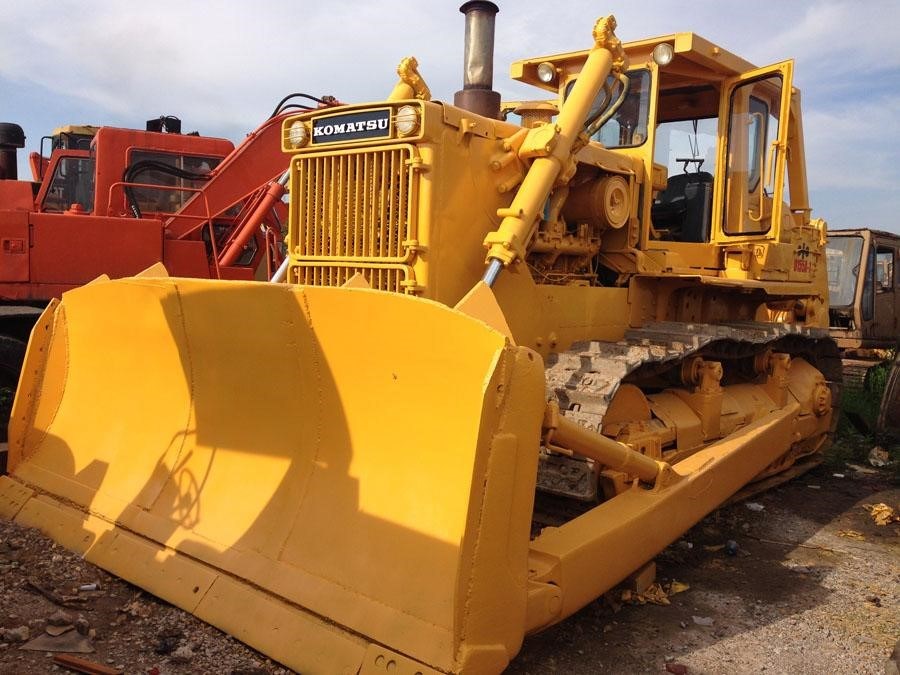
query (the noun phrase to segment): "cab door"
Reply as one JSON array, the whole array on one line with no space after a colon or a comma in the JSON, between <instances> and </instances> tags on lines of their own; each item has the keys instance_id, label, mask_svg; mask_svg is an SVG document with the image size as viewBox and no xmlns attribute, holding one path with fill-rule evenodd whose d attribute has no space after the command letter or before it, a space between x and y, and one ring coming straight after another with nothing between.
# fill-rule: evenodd
<instances>
[{"instance_id":1,"label":"cab door","mask_svg":"<svg viewBox=\"0 0 900 675\"><path fill-rule=\"evenodd\" d=\"M725 80L721 93L719 127L720 138L717 165L725 169L719 173L713 211L713 235L718 244L733 244L764 239L778 240L783 210L783 202L789 199L785 185L785 178L789 128L793 62L785 61L763 68L759 68Z\"/></svg>"},{"instance_id":2,"label":"cab door","mask_svg":"<svg viewBox=\"0 0 900 675\"><path fill-rule=\"evenodd\" d=\"M898 306L897 271L897 260L898 256L897 243L886 237L880 237L876 235L873 239L874 253L874 324L873 331L875 339L885 344L896 343L900 340L898 333Z\"/></svg>"}]
</instances>

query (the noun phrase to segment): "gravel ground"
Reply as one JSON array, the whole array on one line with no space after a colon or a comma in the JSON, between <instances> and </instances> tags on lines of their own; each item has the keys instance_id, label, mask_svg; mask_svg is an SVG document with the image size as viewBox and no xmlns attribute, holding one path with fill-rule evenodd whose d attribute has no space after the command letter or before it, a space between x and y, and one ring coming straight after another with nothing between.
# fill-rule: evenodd
<instances>
[{"instance_id":1,"label":"gravel ground","mask_svg":"<svg viewBox=\"0 0 900 675\"><path fill-rule=\"evenodd\" d=\"M665 586L674 579L691 587L669 598L669 606L621 603L621 591L599 600L559 625L529 638L508 671L512 673L625 673L666 672L711 673L880 673L900 634L900 523L877 527L863 505L881 502L900 508L900 491L885 474L846 470L844 479L832 476L833 469L821 469L753 500L764 508L753 512L743 502L718 510L657 558L658 576ZM0 520L0 672L25 675L61 671L45 645L38 651L22 650L22 638L33 639L54 622L75 625L56 640L76 640L94 651L81 656L128 673L229 673L233 675L289 672L223 633L109 575L58 546L35 531ZM77 590L97 582L100 590Z\"/></svg>"},{"instance_id":2,"label":"gravel ground","mask_svg":"<svg viewBox=\"0 0 900 675\"><path fill-rule=\"evenodd\" d=\"M900 490L883 474L846 470L842 479L832 475L834 469L823 468L749 501L763 505L763 511L752 511L742 502L716 511L657 558L658 578L688 583L690 589L669 598L671 605L625 605L599 600L561 624L527 639L521 652L508 671L512 673L647 673L679 670L676 664L686 666L688 673L885 673L885 663L900 638L900 522L878 527L863 505L884 502L900 512ZM721 545L731 540L738 544L736 554L730 557Z\"/></svg>"},{"instance_id":3,"label":"gravel ground","mask_svg":"<svg viewBox=\"0 0 900 675\"><path fill-rule=\"evenodd\" d=\"M54 622L74 626L55 640L82 640L92 651L78 656L129 674L166 675L180 673L200 673L240 675L286 674L291 672L227 635L172 606L103 571L53 542L35 530L0 519L0 673L22 675L70 672L53 664L54 651L22 649L24 636L29 640L41 635ZM99 590L82 591L78 588L97 583ZM52 596L53 601L37 590L36 585Z\"/></svg>"}]
</instances>

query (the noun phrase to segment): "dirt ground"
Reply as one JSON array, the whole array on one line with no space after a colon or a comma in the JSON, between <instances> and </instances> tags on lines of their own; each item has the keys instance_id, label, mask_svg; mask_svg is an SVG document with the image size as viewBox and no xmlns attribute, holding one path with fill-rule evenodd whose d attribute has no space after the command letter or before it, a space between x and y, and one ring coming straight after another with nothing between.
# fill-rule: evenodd
<instances>
[{"instance_id":1,"label":"dirt ground","mask_svg":"<svg viewBox=\"0 0 900 675\"><path fill-rule=\"evenodd\" d=\"M900 508L900 490L883 471L821 468L787 485L749 500L763 509L738 503L715 512L657 558L658 578L666 588L674 579L690 588L669 598L669 606L619 603L620 592L593 603L560 625L527 639L509 673L627 673L666 672L713 673L884 673L885 663L900 635L900 522L877 527L864 505L881 502ZM33 674L61 671L49 649L77 645L94 650L80 656L126 673L229 673L233 675L290 672L219 631L101 571L34 532L0 520L0 673ZM56 622L75 626L57 638L46 635L47 626ZM38 651L22 650L22 644L44 634ZM78 590L96 582L99 590Z\"/></svg>"},{"instance_id":2,"label":"dirt ground","mask_svg":"<svg viewBox=\"0 0 900 675\"><path fill-rule=\"evenodd\" d=\"M607 600L596 601L560 625L529 638L509 670L513 673L664 673L667 664L686 666L688 673L884 673L885 663L900 638L900 522L878 527L863 505L883 502L897 509L900 504L900 489L884 475L861 466L862 471L842 469L843 478L834 477L835 468L821 468L783 486L748 501L764 508L755 512L742 502L716 511L657 558L659 580L687 583L691 588L669 598L670 606L612 604ZM731 540L738 545L732 556L721 546Z\"/></svg>"}]
</instances>

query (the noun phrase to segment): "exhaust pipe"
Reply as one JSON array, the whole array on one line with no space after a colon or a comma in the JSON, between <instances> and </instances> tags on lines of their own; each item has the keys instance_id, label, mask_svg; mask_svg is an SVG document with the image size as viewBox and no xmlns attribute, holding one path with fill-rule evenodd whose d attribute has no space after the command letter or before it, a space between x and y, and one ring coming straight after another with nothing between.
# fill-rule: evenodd
<instances>
[{"instance_id":1,"label":"exhaust pipe","mask_svg":"<svg viewBox=\"0 0 900 675\"><path fill-rule=\"evenodd\" d=\"M17 180L17 150L25 147L25 135L23 130L19 125L11 123L0 123L0 179L13 180Z\"/></svg>"},{"instance_id":2,"label":"exhaust pipe","mask_svg":"<svg viewBox=\"0 0 900 675\"><path fill-rule=\"evenodd\" d=\"M465 16L464 88L454 95L454 105L480 115L495 119L499 118L501 97L499 93L492 90L495 16L500 9L494 3L487 0L471 0L461 5L460 10Z\"/></svg>"}]
</instances>

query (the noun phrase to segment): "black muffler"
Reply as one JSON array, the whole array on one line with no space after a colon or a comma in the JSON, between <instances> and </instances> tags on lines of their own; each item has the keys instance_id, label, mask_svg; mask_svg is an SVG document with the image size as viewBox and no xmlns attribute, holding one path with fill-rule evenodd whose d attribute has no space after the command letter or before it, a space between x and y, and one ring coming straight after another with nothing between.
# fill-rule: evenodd
<instances>
[{"instance_id":1,"label":"black muffler","mask_svg":"<svg viewBox=\"0 0 900 675\"><path fill-rule=\"evenodd\" d=\"M499 9L494 3L487 0L471 0L461 5L460 10L465 16L464 88L454 95L454 105L486 117L499 118L501 98L499 93L492 90L495 17Z\"/></svg>"},{"instance_id":2,"label":"black muffler","mask_svg":"<svg viewBox=\"0 0 900 675\"><path fill-rule=\"evenodd\" d=\"M17 171L17 150L25 147L25 135L21 126L13 123L0 123L0 179L14 180L18 178Z\"/></svg>"}]
</instances>

